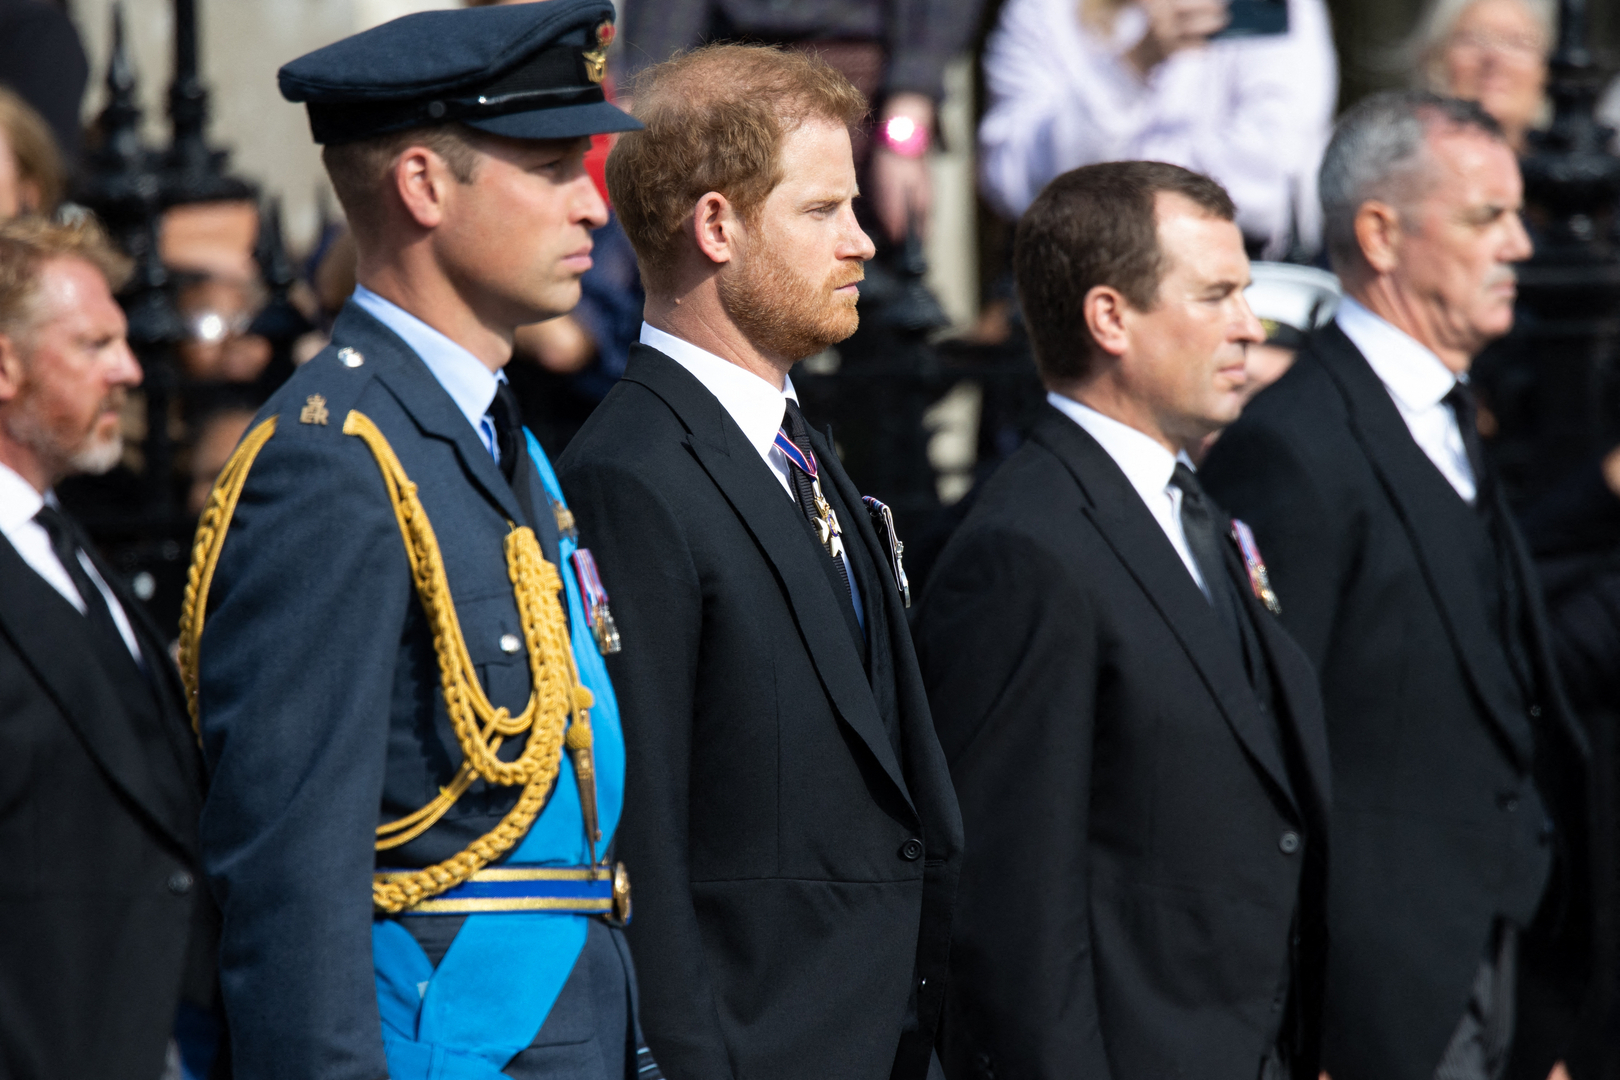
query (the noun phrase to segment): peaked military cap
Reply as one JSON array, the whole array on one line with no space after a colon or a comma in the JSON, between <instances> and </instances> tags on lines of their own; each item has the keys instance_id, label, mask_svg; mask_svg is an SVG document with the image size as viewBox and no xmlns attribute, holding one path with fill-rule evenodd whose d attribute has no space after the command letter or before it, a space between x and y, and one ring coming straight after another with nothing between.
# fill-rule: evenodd
<instances>
[{"instance_id":1,"label":"peaked military cap","mask_svg":"<svg viewBox=\"0 0 1620 1080\"><path fill-rule=\"evenodd\" d=\"M1319 268L1293 264L1257 261L1251 264L1251 284L1244 295L1267 334L1267 343L1296 349L1302 346L1307 335L1332 320L1342 297L1342 289L1337 276Z\"/></svg>"},{"instance_id":2,"label":"peaked military cap","mask_svg":"<svg viewBox=\"0 0 1620 1080\"><path fill-rule=\"evenodd\" d=\"M551 139L639 129L637 121L606 101L602 86L606 68L606 50L614 35L614 9L610 0L551 0L544 2L421 12L407 15L316 50L283 66L277 75L281 94L289 101L306 103L314 141L323 144L350 142L412 127L457 122L492 134L525 139Z\"/></svg>"}]
</instances>

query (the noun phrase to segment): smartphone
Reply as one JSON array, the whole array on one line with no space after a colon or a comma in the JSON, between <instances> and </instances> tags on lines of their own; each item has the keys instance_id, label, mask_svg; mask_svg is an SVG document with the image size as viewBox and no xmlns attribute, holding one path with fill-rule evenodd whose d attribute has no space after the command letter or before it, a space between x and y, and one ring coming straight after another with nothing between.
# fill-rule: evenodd
<instances>
[{"instance_id":1,"label":"smartphone","mask_svg":"<svg viewBox=\"0 0 1620 1080\"><path fill-rule=\"evenodd\" d=\"M1226 27L1212 36L1211 40L1219 40L1287 34L1289 27L1287 0L1230 0L1229 6L1230 20Z\"/></svg>"}]
</instances>

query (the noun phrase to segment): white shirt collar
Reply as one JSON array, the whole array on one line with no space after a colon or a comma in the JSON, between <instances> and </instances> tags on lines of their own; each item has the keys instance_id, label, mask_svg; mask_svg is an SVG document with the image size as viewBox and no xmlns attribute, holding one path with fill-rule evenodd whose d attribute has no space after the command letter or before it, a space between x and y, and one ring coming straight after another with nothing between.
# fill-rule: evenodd
<instances>
[{"instance_id":1,"label":"white shirt collar","mask_svg":"<svg viewBox=\"0 0 1620 1080\"><path fill-rule=\"evenodd\" d=\"M1457 377L1434 352L1347 295L1341 302L1335 317L1340 328L1358 349L1405 413L1418 413L1438 405L1457 383Z\"/></svg>"},{"instance_id":2,"label":"white shirt collar","mask_svg":"<svg viewBox=\"0 0 1620 1080\"><path fill-rule=\"evenodd\" d=\"M22 476L4 463L0 463L0 533L9 533L21 525L32 520L46 502L45 498Z\"/></svg>"},{"instance_id":3,"label":"white shirt collar","mask_svg":"<svg viewBox=\"0 0 1620 1080\"><path fill-rule=\"evenodd\" d=\"M790 378L785 378L783 389L779 391L763 378L710 352L642 322L639 341L667 355L700 381L719 401L760 455L769 458L777 432L782 428L786 399L798 400Z\"/></svg>"},{"instance_id":4,"label":"white shirt collar","mask_svg":"<svg viewBox=\"0 0 1620 1080\"><path fill-rule=\"evenodd\" d=\"M352 298L355 303L398 335L421 359L477 432L482 433L485 417L495 397L498 382L503 381L504 373L497 375L467 349L397 305L358 284Z\"/></svg>"},{"instance_id":5,"label":"white shirt collar","mask_svg":"<svg viewBox=\"0 0 1620 1080\"><path fill-rule=\"evenodd\" d=\"M1071 418L1091 435L1118 465L1145 502L1152 503L1163 496L1171 481L1177 461L1182 460L1191 467L1191 462L1183 456L1174 454L1150 436L1072 399L1055 392L1048 392L1047 401Z\"/></svg>"}]
</instances>

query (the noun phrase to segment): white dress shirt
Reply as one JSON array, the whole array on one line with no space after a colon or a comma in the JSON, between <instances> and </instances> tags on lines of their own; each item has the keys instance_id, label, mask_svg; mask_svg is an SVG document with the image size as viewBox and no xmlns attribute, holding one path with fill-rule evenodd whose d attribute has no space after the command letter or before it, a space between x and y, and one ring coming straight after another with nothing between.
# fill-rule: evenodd
<instances>
[{"instance_id":1,"label":"white dress shirt","mask_svg":"<svg viewBox=\"0 0 1620 1080\"><path fill-rule=\"evenodd\" d=\"M1459 379L1436 354L1347 295L1338 310L1335 318L1340 328L1364 356L1389 393L1417 444L1460 496L1471 505L1476 497L1476 480L1454 412L1443 400Z\"/></svg>"},{"instance_id":2,"label":"white dress shirt","mask_svg":"<svg viewBox=\"0 0 1620 1080\"><path fill-rule=\"evenodd\" d=\"M1173 454L1151 437L1066 396L1049 391L1047 400L1091 435L1118 465L1162 530L1199 588L1208 599L1210 594L1187 542L1181 519L1182 490L1170 482L1178 460L1193 469L1192 462L1183 454Z\"/></svg>"},{"instance_id":3,"label":"white dress shirt","mask_svg":"<svg viewBox=\"0 0 1620 1080\"><path fill-rule=\"evenodd\" d=\"M499 382L506 381L503 373L493 372L467 349L395 304L358 284L352 298L355 303L398 335L421 359L467 419L492 457L499 461L498 443L493 423L487 414L494 399Z\"/></svg>"},{"instance_id":4,"label":"white dress shirt","mask_svg":"<svg viewBox=\"0 0 1620 1080\"><path fill-rule=\"evenodd\" d=\"M1324 0L1289 0L1289 33L1221 41L1175 53L1143 76L1126 57L1147 32L1147 16L1137 5L1126 6L1108 36L1081 24L1079 0L1007 0L983 56L989 106L979 129L981 178L988 197L1005 213L1019 217L1052 178L1075 167L1105 161L1142 159L1171 162L1212 176L1226 188L1238 208L1237 222L1246 234L1282 244L1296 215L1307 246L1315 246L1321 228L1315 173L1329 134L1337 93L1336 61Z\"/></svg>"},{"instance_id":5,"label":"white dress shirt","mask_svg":"<svg viewBox=\"0 0 1620 1080\"><path fill-rule=\"evenodd\" d=\"M791 379L785 376L783 388L779 390L761 377L708 351L643 322L639 342L665 354L691 374L718 400L771 471L795 506L799 504L790 479L790 464L785 454L774 445L777 432L783 428L787 400L798 401ZM842 557L850 580L853 605L859 622L864 628L864 612L858 584L846 552ZM855 541L850 523L840 522L846 531L846 543Z\"/></svg>"},{"instance_id":6,"label":"white dress shirt","mask_svg":"<svg viewBox=\"0 0 1620 1080\"><path fill-rule=\"evenodd\" d=\"M0 532L30 567L82 614L88 614L87 606L67 570L56 556L48 531L33 518L47 502L57 507L54 491L42 496L26 479L0 462ZM120 633L135 660L144 666L139 644L127 615L115 595L87 556L81 550L79 557L81 565L101 593Z\"/></svg>"}]
</instances>

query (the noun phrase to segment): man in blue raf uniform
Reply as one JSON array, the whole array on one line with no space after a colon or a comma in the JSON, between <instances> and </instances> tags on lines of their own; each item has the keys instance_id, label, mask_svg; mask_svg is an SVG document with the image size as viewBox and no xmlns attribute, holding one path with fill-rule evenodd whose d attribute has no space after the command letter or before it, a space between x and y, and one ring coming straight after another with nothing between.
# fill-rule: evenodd
<instances>
[{"instance_id":1,"label":"man in blue raf uniform","mask_svg":"<svg viewBox=\"0 0 1620 1080\"><path fill-rule=\"evenodd\" d=\"M632 967L619 928L628 917L628 880L609 858L622 799L623 743L601 653L618 648L605 593L542 452L525 434L500 370L511 354L513 329L572 309L605 208L581 163L590 135L638 126L604 100L600 84L613 18L608 0L558 0L547 4L419 13L334 44L281 69L282 94L303 103L359 248L359 288L336 322L333 341L267 404L217 483L199 528L182 635L182 665L213 782L201 823L203 863L224 915L221 973L238 1076L338 1079L656 1076L639 1046Z\"/></svg>"}]
</instances>

